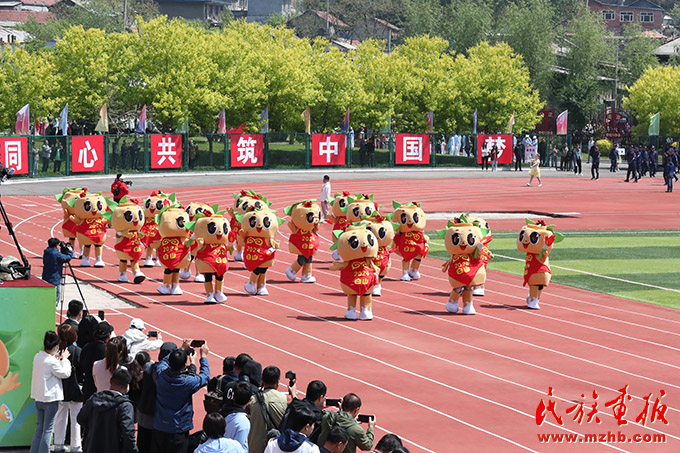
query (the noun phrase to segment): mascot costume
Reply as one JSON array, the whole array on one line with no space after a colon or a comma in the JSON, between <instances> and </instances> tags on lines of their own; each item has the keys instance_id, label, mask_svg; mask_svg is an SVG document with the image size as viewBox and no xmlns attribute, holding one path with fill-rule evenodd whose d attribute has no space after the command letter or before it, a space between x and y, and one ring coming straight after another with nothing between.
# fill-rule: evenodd
<instances>
[{"instance_id":1,"label":"mascot costume","mask_svg":"<svg viewBox=\"0 0 680 453\"><path fill-rule=\"evenodd\" d=\"M140 235L145 220L142 208L138 206L136 199L123 196L119 203L109 202L114 211L108 211L103 214L116 232L116 242L114 248L119 261L119 282L128 282L127 271L127 264L129 260L134 283L139 284L145 280L145 275L139 270L139 261L144 254L144 250Z\"/></svg>"},{"instance_id":2,"label":"mascot costume","mask_svg":"<svg viewBox=\"0 0 680 453\"><path fill-rule=\"evenodd\" d=\"M348 225L360 222L365 217L370 217L373 212L378 210L379 206L374 203L373 199L373 195L361 194L356 194L347 198L347 203L348 205L345 211Z\"/></svg>"},{"instance_id":3,"label":"mascot costume","mask_svg":"<svg viewBox=\"0 0 680 453\"><path fill-rule=\"evenodd\" d=\"M393 200L393 206L395 210L392 216L392 221L398 225L395 232L394 243L394 251L402 257L402 275L400 280L405 281L416 280L420 278L419 268L421 263L422 258L426 256L429 250L429 237L423 233L426 226L426 216L419 203L409 203L403 205Z\"/></svg>"},{"instance_id":4,"label":"mascot costume","mask_svg":"<svg viewBox=\"0 0 680 453\"><path fill-rule=\"evenodd\" d=\"M155 218L161 238L161 243L157 250L158 258L164 268L163 284L157 288L159 293L164 294L181 295L183 292L179 285L179 272L181 268L186 268L190 262L190 258L188 244L190 231L185 227L188 220L188 215L184 209L178 204L174 204L164 208L157 214Z\"/></svg>"},{"instance_id":5,"label":"mascot costume","mask_svg":"<svg viewBox=\"0 0 680 453\"><path fill-rule=\"evenodd\" d=\"M490 227L487 221L479 217L472 217L468 217L469 222L478 227L483 231L486 229L490 237L487 243L491 241L492 237ZM485 286L483 283L482 285L478 285L473 288L473 296L485 296ZM492 254L490 253L484 256L486 260L485 265L485 270L488 265L488 261L492 258Z\"/></svg>"},{"instance_id":6,"label":"mascot costume","mask_svg":"<svg viewBox=\"0 0 680 453\"><path fill-rule=\"evenodd\" d=\"M242 248L243 250L243 242L239 233L242 225L236 216L242 216L249 211L252 205L256 210L271 206L264 196L251 190L242 190L238 193L234 193L234 207L227 209L230 219L230 231L229 244L235 249L234 256L234 261L243 261Z\"/></svg>"},{"instance_id":7,"label":"mascot costume","mask_svg":"<svg viewBox=\"0 0 680 453\"><path fill-rule=\"evenodd\" d=\"M443 264L441 272L448 272L449 280L452 290L445 309L452 313L457 313L459 309L458 302L462 294L462 315L472 315L476 314L473 303L473 287L485 284L486 277L486 264L490 258L490 253L487 245L491 238L487 230L472 224L464 214L452 221L448 221L448 229L436 231L444 239L446 249L451 255L451 259Z\"/></svg>"},{"instance_id":8,"label":"mascot costume","mask_svg":"<svg viewBox=\"0 0 680 453\"><path fill-rule=\"evenodd\" d=\"M196 220L196 215L199 213L208 213L213 214L210 206L204 203L196 202L191 202L185 209L189 217L189 222L192 222ZM191 262L190 262L186 269L182 269L179 274L181 279L185 280L191 278ZM193 281L201 283L205 282L203 274L197 270L197 271ZM193 261L194 257L193 254L190 258L190 260Z\"/></svg>"},{"instance_id":9,"label":"mascot costume","mask_svg":"<svg viewBox=\"0 0 680 453\"><path fill-rule=\"evenodd\" d=\"M141 231L143 244L146 248L146 258L144 266L149 267L155 266L160 267L161 263L158 257L158 248L161 243L161 237L158 231L158 226L155 220L155 216L164 208L169 206L175 202L175 195L174 193L169 196L159 191L154 191L144 202L144 211L145 221ZM156 252L156 260L154 263L153 254L154 249Z\"/></svg>"},{"instance_id":10,"label":"mascot costume","mask_svg":"<svg viewBox=\"0 0 680 453\"><path fill-rule=\"evenodd\" d=\"M337 230L333 233L338 238L331 248L339 252L342 262L331 264L330 270L341 270L340 280L342 290L347 296L348 309L344 316L348 320L373 320L372 305L372 292L374 287L378 282L378 268L373 262L378 252L378 242L375 236L363 224L349 226L345 231ZM357 318L356 307L357 297L360 302L360 314Z\"/></svg>"},{"instance_id":11,"label":"mascot costume","mask_svg":"<svg viewBox=\"0 0 680 453\"><path fill-rule=\"evenodd\" d=\"M378 282L373 289L372 296L381 296L381 283L391 266L390 247L395 236L394 229L395 224L392 224L389 218L381 215L375 210L370 217L364 217L361 223L377 238L378 244L377 256L373 259L373 263L378 267Z\"/></svg>"},{"instance_id":12,"label":"mascot costume","mask_svg":"<svg viewBox=\"0 0 680 453\"><path fill-rule=\"evenodd\" d=\"M55 195L55 199L60 203L63 209L63 216L62 233L69 242L74 250L76 247L77 225L71 218L75 213L73 207L68 204L69 200L79 197L81 192L87 192L87 188L65 188L61 194Z\"/></svg>"},{"instance_id":13,"label":"mascot costume","mask_svg":"<svg viewBox=\"0 0 680 453\"><path fill-rule=\"evenodd\" d=\"M106 230L108 226L108 222L103 216L103 212L108 210L107 199L100 193L87 193L84 189L79 196L68 201L67 204L73 208L74 213L70 218L76 225L77 239L79 243L83 248L81 266L86 267L90 267L90 262L89 258L91 246L94 245L95 249L95 267L104 267L105 264L102 258L102 247L106 239Z\"/></svg>"},{"instance_id":14,"label":"mascot costume","mask_svg":"<svg viewBox=\"0 0 680 453\"><path fill-rule=\"evenodd\" d=\"M524 286L529 285L529 295L526 299L528 308L533 309L540 309L539 302L541 294L545 286L549 285L551 278L551 273L549 261L549 255L552 250L553 244L564 240L564 235L554 230L554 225L550 225L546 226L542 220L535 222L526 218L526 225L522 227L517 240L517 249L521 252L526 254L524 273Z\"/></svg>"},{"instance_id":15,"label":"mascot costume","mask_svg":"<svg viewBox=\"0 0 680 453\"><path fill-rule=\"evenodd\" d=\"M348 203L348 198L350 197L350 193L346 191L342 193L336 193L333 200L331 202L331 212L328 219L334 223L333 227L333 231L344 231L349 225L346 214ZM331 257L335 260L341 260L340 256L337 250L334 250ZM337 238L333 235L332 239L334 243Z\"/></svg>"},{"instance_id":16,"label":"mascot costume","mask_svg":"<svg viewBox=\"0 0 680 453\"><path fill-rule=\"evenodd\" d=\"M279 225L283 223L284 219L279 218L267 207L257 210L254 206L250 206L248 212L242 216L237 216L241 224L239 235L243 242L243 260L247 270L251 272L249 280L245 285L245 291L251 295L269 295L266 285L266 271L274 264L276 251L279 247L278 241L273 240L277 233Z\"/></svg>"},{"instance_id":17,"label":"mascot costume","mask_svg":"<svg viewBox=\"0 0 680 453\"><path fill-rule=\"evenodd\" d=\"M284 208L284 213L289 216L288 224L291 234L289 237L289 250L292 254L297 255L297 260L284 272L290 281L295 281L297 277L297 272L302 269L300 282L305 283L314 283L316 280L312 273L312 264L313 256L317 253L320 243L318 231L321 213L319 205L313 200L305 200Z\"/></svg>"},{"instance_id":18,"label":"mascot costume","mask_svg":"<svg viewBox=\"0 0 680 453\"><path fill-rule=\"evenodd\" d=\"M224 216L224 211L218 213L218 204L195 214L196 221L188 222L187 226L193 233L195 242L191 246L192 254L195 258L197 271L203 276L204 287L207 295L204 303L211 304L224 302L228 299L223 292L223 279L228 267L228 251L229 221ZM216 279L213 287L213 277Z\"/></svg>"}]
</instances>

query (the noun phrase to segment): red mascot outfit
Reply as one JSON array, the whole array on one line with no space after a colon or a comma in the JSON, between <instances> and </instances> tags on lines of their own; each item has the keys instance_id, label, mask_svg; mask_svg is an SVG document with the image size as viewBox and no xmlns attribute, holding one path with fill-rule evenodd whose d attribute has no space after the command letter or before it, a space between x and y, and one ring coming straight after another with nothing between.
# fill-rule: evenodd
<instances>
[{"instance_id":1,"label":"red mascot outfit","mask_svg":"<svg viewBox=\"0 0 680 453\"><path fill-rule=\"evenodd\" d=\"M321 214L319 205L312 200L305 200L284 208L285 214L289 216L288 225L291 231L289 238L289 250L292 254L297 255L297 260L291 264L285 272L289 280L295 281L297 277L297 273L302 268L301 283L314 283L316 280L312 273L312 264L313 256L317 253L320 243L318 231Z\"/></svg>"},{"instance_id":2,"label":"red mascot outfit","mask_svg":"<svg viewBox=\"0 0 680 453\"><path fill-rule=\"evenodd\" d=\"M544 222L540 220L536 222L526 219L526 224L520 231L517 242L517 248L521 253L526 253L526 257L523 281L525 286L529 285L529 294L526 299L528 308L533 309L540 309L539 301L544 288L549 285L551 278L549 255L552 250L554 243L560 242L564 239L564 235L554 230L554 225L550 225L546 226Z\"/></svg>"}]
</instances>

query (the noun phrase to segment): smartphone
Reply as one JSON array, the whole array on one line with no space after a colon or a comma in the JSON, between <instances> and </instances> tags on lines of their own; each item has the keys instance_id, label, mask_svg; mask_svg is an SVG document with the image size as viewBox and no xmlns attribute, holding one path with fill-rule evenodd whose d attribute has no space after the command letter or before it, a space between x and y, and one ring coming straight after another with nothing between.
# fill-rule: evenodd
<instances>
[{"instance_id":1,"label":"smartphone","mask_svg":"<svg viewBox=\"0 0 680 453\"><path fill-rule=\"evenodd\" d=\"M84 309L82 313L83 313L83 317L86 317L89 313L90 312L86 309Z\"/></svg>"},{"instance_id":2,"label":"smartphone","mask_svg":"<svg viewBox=\"0 0 680 453\"><path fill-rule=\"evenodd\" d=\"M326 398L326 406L329 407L340 407L341 403L341 399L339 398Z\"/></svg>"},{"instance_id":3,"label":"smartphone","mask_svg":"<svg viewBox=\"0 0 680 453\"><path fill-rule=\"evenodd\" d=\"M103 321L105 318L105 314L104 310L99 310L98 313L98 317Z\"/></svg>"},{"instance_id":4,"label":"smartphone","mask_svg":"<svg viewBox=\"0 0 680 453\"><path fill-rule=\"evenodd\" d=\"M158 336L158 332L156 331L149 331L148 333L148 337L152 337L157 338Z\"/></svg>"},{"instance_id":5,"label":"smartphone","mask_svg":"<svg viewBox=\"0 0 680 453\"><path fill-rule=\"evenodd\" d=\"M289 370L289 371L286 372L285 377L285 378L289 379L289 387L294 385L296 379L296 375L295 372Z\"/></svg>"},{"instance_id":6,"label":"smartphone","mask_svg":"<svg viewBox=\"0 0 680 453\"><path fill-rule=\"evenodd\" d=\"M191 344L189 345L193 348L198 348L202 347L205 343L205 340L192 340Z\"/></svg>"},{"instance_id":7,"label":"smartphone","mask_svg":"<svg viewBox=\"0 0 680 453\"><path fill-rule=\"evenodd\" d=\"M359 414L357 418L357 421L360 423L369 423L374 417L374 415L364 414Z\"/></svg>"}]
</instances>

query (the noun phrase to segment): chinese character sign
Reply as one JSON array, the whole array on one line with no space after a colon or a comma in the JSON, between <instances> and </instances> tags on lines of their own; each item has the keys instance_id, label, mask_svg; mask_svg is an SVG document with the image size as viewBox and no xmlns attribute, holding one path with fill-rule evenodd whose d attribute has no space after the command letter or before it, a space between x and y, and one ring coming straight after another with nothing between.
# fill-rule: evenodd
<instances>
[{"instance_id":1,"label":"chinese character sign","mask_svg":"<svg viewBox=\"0 0 680 453\"><path fill-rule=\"evenodd\" d=\"M28 139L24 137L0 138L0 160L4 166L15 169L15 175L28 174L29 170L28 151Z\"/></svg>"},{"instance_id":2,"label":"chinese character sign","mask_svg":"<svg viewBox=\"0 0 680 453\"><path fill-rule=\"evenodd\" d=\"M345 135L341 134L312 134L312 165L315 166L341 165L345 165Z\"/></svg>"},{"instance_id":3,"label":"chinese character sign","mask_svg":"<svg viewBox=\"0 0 680 453\"><path fill-rule=\"evenodd\" d=\"M395 161L396 164L430 164L430 136L426 134L396 134L395 138L396 142Z\"/></svg>"},{"instance_id":4,"label":"chinese character sign","mask_svg":"<svg viewBox=\"0 0 680 453\"><path fill-rule=\"evenodd\" d=\"M477 135L477 163L481 164L482 160L481 161L482 148L484 144L489 152L490 152L494 144L497 146L498 152L498 163L503 164L511 164L512 162L513 139L511 134L488 135L484 134Z\"/></svg>"},{"instance_id":5,"label":"chinese character sign","mask_svg":"<svg viewBox=\"0 0 680 453\"><path fill-rule=\"evenodd\" d=\"M182 169L182 135L157 135L155 134L150 136L150 143L151 165L151 169Z\"/></svg>"},{"instance_id":6,"label":"chinese character sign","mask_svg":"<svg viewBox=\"0 0 680 453\"><path fill-rule=\"evenodd\" d=\"M81 172L104 171L104 137L100 135L92 136L74 136L71 140L71 168L74 173Z\"/></svg>"},{"instance_id":7,"label":"chinese character sign","mask_svg":"<svg viewBox=\"0 0 680 453\"><path fill-rule=\"evenodd\" d=\"M262 135L256 134L241 134L230 136L231 148L231 155L230 164L232 168L237 167L262 167L264 158L263 149L263 140Z\"/></svg>"}]
</instances>

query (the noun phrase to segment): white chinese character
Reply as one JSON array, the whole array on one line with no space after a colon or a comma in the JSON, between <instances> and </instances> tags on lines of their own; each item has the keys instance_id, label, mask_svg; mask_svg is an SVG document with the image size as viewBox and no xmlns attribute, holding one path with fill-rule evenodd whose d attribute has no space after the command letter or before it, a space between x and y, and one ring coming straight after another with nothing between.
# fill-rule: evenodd
<instances>
[{"instance_id":1,"label":"white chinese character","mask_svg":"<svg viewBox=\"0 0 680 453\"><path fill-rule=\"evenodd\" d=\"M403 161L422 161L423 152L422 137L417 137L407 136L403 138Z\"/></svg>"},{"instance_id":2,"label":"white chinese character","mask_svg":"<svg viewBox=\"0 0 680 453\"><path fill-rule=\"evenodd\" d=\"M22 171L21 146L21 141L5 141L4 146L5 150L4 163L7 167L11 167L18 171Z\"/></svg>"},{"instance_id":3,"label":"white chinese character","mask_svg":"<svg viewBox=\"0 0 680 453\"><path fill-rule=\"evenodd\" d=\"M506 147L505 142L501 136L494 137L489 135L485 141L486 149L490 151L493 147L494 143L497 146L498 152L497 158L500 159Z\"/></svg>"},{"instance_id":4,"label":"white chinese character","mask_svg":"<svg viewBox=\"0 0 680 453\"><path fill-rule=\"evenodd\" d=\"M78 157L78 163L82 164L84 168L93 168L98 158L96 150L91 147L89 140L86 140L85 147L80 149ZM88 158L88 154L91 150L92 159L90 161Z\"/></svg>"},{"instance_id":5,"label":"white chinese character","mask_svg":"<svg viewBox=\"0 0 680 453\"><path fill-rule=\"evenodd\" d=\"M176 143L167 137L163 137L159 145L160 149L157 153L157 156L161 157L156 164L161 165L166 159L167 158L173 166L176 162L174 156L177 156L177 150L175 149Z\"/></svg>"},{"instance_id":6,"label":"white chinese character","mask_svg":"<svg viewBox=\"0 0 680 453\"><path fill-rule=\"evenodd\" d=\"M250 160L252 164L257 164L258 160L255 154L255 149L257 141L251 137L245 138L241 136L238 141L236 145L238 153L237 161L241 162L244 165Z\"/></svg>"},{"instance_id":7,"label":"white chinese character","mask_svg":"<svg viewBox=\"0 0 680 453\"><path fill-rule=\"evenodd\" d=\"M319 153L321 157L326 156L326 163L331 163L331 155L339 156L338 142L332 141L330 136L328 136L325 142L320 142L319 147Z\"/></svg>"}]
</instances>

